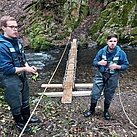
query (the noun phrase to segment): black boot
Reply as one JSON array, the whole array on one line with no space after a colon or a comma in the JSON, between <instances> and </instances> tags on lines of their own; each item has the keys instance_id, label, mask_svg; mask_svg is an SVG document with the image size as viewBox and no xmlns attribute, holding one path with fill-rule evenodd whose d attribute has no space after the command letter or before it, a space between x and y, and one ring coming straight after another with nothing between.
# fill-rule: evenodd
<instances>
[{"instance_id":1,"label":"black boot","mask_svg":"<svg viewBox=\"0 0 137 137\"><path fill-rule=\"evenodd\" d=\"M22 119L21 114L19 115L13 115L14 119L16 123L16 127L21 131L22 131L25 125L25 123ZM27 125L24 131L25 132L30 132L31 130L32 129L28 126Z\"/></svg>"},{"instance_id":2,"label":"black boot","mask_svg":"<svg viewBox=\"0 0 137 137\"><path fill-rule=\"evenodd\" d=\"M110 115L108 111L110 104L104 103L104 116L106 120L110 120Z\"/></svg>"},{"instance_id":3,"label":"black boot","mask_svg":"<svg viewBox=\"0 0 137 137\"><path fill-rule=\"evenodd\" d=\"M30 107L27 107L23 109L22 108L21 113L25 122L27 122L30 116ZM31 118L29 122L30 123L34 123L39 122L39 119L37 118Z\"/></svg>"},{"instance_id":4,"label":"black boot","mask_svg":"<svg viewBox=\"0 0 137 137\"><path fill-rule=\"evenodd\" d=\"M95 113L95 108L97 103L91 103L90 110L89 110L85 112L84 113L84 117L89 117L90 115L94 115Z\"/></svg>"}]
</instances>

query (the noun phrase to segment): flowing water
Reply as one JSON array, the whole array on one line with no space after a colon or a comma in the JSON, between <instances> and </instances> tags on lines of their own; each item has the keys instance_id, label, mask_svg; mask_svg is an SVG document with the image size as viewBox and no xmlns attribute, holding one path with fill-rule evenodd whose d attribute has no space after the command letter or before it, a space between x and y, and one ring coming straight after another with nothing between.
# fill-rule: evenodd
<instances>
[{"instance_id":1,"label":"flowing water","mask_svg":"<svg viewBox=\"0 0 137 137\"><path fill-rule=\"evenodd\" d=\"M59 49L46 50L48 51L38 53L30 51L28 52L27 50L26 55L27 59L30 65L34 65L37 67L39 74L41 80L47 82L49 82L48 81L52 75L61 57L64 50L64 48L57 48ZM78 47L77 59L76 80L76 81L81 82L91 82L91 81L93 78L95 73L94 72L94 67L92 67L92 62L96 54L99 49L91 47L86 48ZM63 81L64 74L65 72L66 64L68 57L69 48L68 48L65 53L63 58L53 78L51 83L62 83ZM130 66L132 69L136 69L137 67L137 50L128 50L126 49L125 51L127 54L128 59L130 64Z\"/></svg>"}]
</instances>

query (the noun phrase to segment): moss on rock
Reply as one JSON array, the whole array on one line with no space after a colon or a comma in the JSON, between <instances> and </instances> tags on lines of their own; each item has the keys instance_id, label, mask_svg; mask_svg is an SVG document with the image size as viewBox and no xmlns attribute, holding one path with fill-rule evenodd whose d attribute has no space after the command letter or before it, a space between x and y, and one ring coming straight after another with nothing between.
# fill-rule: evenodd
<instances>
[{"instance_id":1,"label":"moss on rock","mask_svg":"<svg viewBox=\"0 0 137 137\"><path fill-rule=\"evenodd\" d=\"M59 4L54 1L53 0L53 5L47 5L45 5L47 9L45 9L39 2L35 2L25 10L28 12L29 20L28 20L24 23L27 24L26 29L26 34L29 36L30 40L30 47L34 49L45 49L45 48L56 44L55 40L56 41L63 40L69 36L80 24L87 16L89 8L88 4L88 0L75 0L73 1L69 0L67 1L63 1L64 4ZM56 7L57 8L52 8L54 4ZM57 45L59 44L57 41ZM37 7L41 6L40 7L40 8ZM29 27L30 25L31 27L31 28ZM46 0L45 3L46 4ZM33 16L32 14L33 12Z\"/></svg>"},{"instance_id":2,"label":"moss on rock","mask_svg":"<svg viewBox=\"0 0 137 137\"><path fill-rule=\"evenodd\" d=\"M103 11L101 13L99 17L95 23L93 24L89 30L89 33L93 39L95 41L100 45L104 45L105 43L106 38L108 34L112 33L116 33L118 34L120 38L120 42L126 43L124 42L135 43L132 41L136 40L134 36L135 35L137 35L137 33L136 29L132 28L132 26L136 26L136 22L135 24L136 18L136 6L137 4L135 0L128 1L124 0L120 1L121 0L114 2L113 2L107 5L106 9Z\"/></svg>"}]
</instances>

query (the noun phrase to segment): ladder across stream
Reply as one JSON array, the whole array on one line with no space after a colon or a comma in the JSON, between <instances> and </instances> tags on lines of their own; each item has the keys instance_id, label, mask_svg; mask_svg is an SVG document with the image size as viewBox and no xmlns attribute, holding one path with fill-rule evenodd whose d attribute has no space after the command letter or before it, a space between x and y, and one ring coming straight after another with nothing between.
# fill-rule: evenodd
<instances>
[{"instance_id":1,"label":"ladder across stream","mask_svg":"<svg viewBox=\"0 0 137 137\"><path fill-rule=\"evenodd\" d=\"M74 38L72 44L71 42L71 47L69 51L68 60L66 66L66 68L64 76L64 80L62 84L42 84L41 87L46 88L46 87L49 88L63 88L63 92L47 92L43 94L47 96L48 97L62 97L61 100L62 103L71 103L72 101L72 96L89 96L91 92L92 91L73 91L73 89L80 88L89 88L91 89L93 85L92 83L82 83L76 84L75 81L76 73L77 57L77 40L75 39Z\"/></svg>"}]
</instances>

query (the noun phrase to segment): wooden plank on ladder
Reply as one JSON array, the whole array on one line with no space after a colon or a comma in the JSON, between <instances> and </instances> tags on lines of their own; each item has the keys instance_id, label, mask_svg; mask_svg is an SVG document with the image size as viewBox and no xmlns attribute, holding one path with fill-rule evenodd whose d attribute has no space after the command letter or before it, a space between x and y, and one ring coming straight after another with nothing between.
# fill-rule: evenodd
<instances>
[{"instance_id":1,"label":"wooden plank on ladder","mask_svg":"<svg viewBox=\"0 0 137 137\"><path fill-rule=\"evenodd\" d=\"M72 42L70 51L68 60L68 64L67 64L68 66L66 68L66 72L65 79L63 84L63 88L64 88L62 97L61 102L64 103L71 103L72 101L72 91L74 87L74 83L75 75L74 76L75 72L75 69L76 65L75 67L76 58L77 50L77 46L76 39L73 39L73 42Z\"/></svg>"},{"instance_id":2,"label":"wooden plank on ladder","mask_svg":"<svg viewBox=\"0 0 137 137\"><path fill-rule=\"evenodd\" d=\"M65 83L63 93L61 102L64 103L71 103L72 101L72 93L73 87L73 83Z\"/></svg>"}]
</instances>

